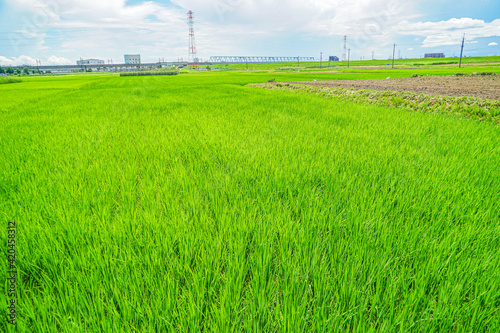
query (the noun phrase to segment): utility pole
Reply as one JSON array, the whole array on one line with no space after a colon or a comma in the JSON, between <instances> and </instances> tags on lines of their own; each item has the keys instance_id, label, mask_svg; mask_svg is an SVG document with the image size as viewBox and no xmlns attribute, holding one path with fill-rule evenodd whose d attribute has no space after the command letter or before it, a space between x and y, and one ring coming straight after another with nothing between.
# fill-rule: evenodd
<instances>
[{"instance_id":1,"label":"utility pole","mask_svg":"<svg viewBox=\"0 0 500 333\"><path fill-rule=\"evenodd\" d=\"M394 68L394 62L395 54L395 50L396 44L394 44L393 49L393 55L392 64L392 68Z\"/></svg>"},{"instance_id":2,"label":"utility pole","mask_svg":"<svg viewBox=\"0 0 500 333\"><path fill-rule=\"evenodd\" d=\"M322 69L322 52L320 52L320 69Z\"/></svg>"},{"instance_id":3,"label":"utility pole","mask_svg":"<svg viewBox=\"0 0 500 333\"><path fill-rule=\"evenodd\" d=\"M465 33L463 36L461 47L460 60L459 64L459 68L461 68L462 57L463 53L464 44L465 38Z\"/></svg>"},{"instance_id":4,"label":"utility pole","mask_svg":"<svg viewBox=\"0 0 500 333\"><path fill-rule=\"evenodd\" d=\"M346 61L346 57L347 45L347 35L345 35L344 38L344 44L343 48L342 61Z\"/></svg>"},{"instance_id":5,"label":"utility pole","mask_svg":"<svg viewBox=\"0 0 500 333\"><path fill-rule=\"evenodd\" d=\"M350 47L348 50L347 64L347 68L349 68L350 54Z\"/></svg>"}]
</instances>

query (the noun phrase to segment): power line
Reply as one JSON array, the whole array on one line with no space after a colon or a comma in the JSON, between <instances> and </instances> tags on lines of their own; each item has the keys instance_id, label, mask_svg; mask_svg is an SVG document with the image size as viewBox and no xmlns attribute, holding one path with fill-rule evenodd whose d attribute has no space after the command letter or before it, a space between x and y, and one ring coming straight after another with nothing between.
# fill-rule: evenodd
<instances>
[{"instance_id":1,"label":"power line","mask_svg":"<svg viewBox=\"0 0 500 333\"><path fill-rule=\"evenodd\" d=\"M59 36L55 36L47 35L49 36L40 37L40 39L52 38L57 39L65 39L79 37L86 37L103 36L103 32L94 34L90 34L83 32L81 34L75 35L71 32L59 32L63 35ZM114 39L117 34L125 34L130 35L131 31L135 33L140 32L144 34L149 34L157 32L157 33L161 33L161 31L157 31L144 28L139 28L138 30L130 28L129 31L120 31L109 33L110 36L107 38ZM39 38L29 35L29 31L16 31L11 33L15 36L7 38L0 38L0 41L4 40L11 40L17 36L22 34L24 39L35 39ZM33 32L35 33L42 34L46 32ZM101 28L95 28L98 29L104 30ZM108 28L111 29L117 29L115 28Z\"/></svg>"}]
</instances>

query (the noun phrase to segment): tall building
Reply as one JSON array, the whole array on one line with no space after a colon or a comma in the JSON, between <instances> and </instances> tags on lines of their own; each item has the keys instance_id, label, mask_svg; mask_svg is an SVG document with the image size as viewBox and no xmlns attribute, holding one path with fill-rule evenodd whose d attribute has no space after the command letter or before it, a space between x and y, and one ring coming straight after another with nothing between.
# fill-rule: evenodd
<instances>
[{"instance_id":1,"label":"tall building","mask_svg":"<svg viewBox=\"0 0 500 333\"><path fill-rule=\"evenodd\" d=\"M125 60L125 64L140 64L141 62L140 58L140 54L128 54L124 55Z\"/></svg>"},{"instance_id":2,"label":"tall building","mask_svg":"<svg viewBox=\"0 0 500 333\"><path fill-rule=\"evenodd\" d=\"M84 65L98 65L105 64L104 60L94 59L86 59L82 60L78 60L77 62L77 65L81 66Z\"/></svg>"}]
</instances>

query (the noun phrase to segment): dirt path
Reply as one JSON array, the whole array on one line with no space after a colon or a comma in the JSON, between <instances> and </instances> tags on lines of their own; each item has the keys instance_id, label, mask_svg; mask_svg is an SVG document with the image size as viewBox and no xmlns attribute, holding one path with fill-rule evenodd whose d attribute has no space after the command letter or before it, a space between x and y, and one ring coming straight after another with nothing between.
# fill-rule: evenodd
<instances>
[{"instance_id":1,"label":"dirt path","mask_svg":"<svg viewBox=\"0 0 500 333\"><path fill-rule=\"evenodd\" d=\"M350 80L312 81L290 82L295 83L317 86L341 87L359 89L378 90L407 91L429 95L466 96L496 100L500 100L500 76L495 75L493 76L450 77L442 77L434 76L413 78L391 79Z\"/></svg>"}]
</instances>

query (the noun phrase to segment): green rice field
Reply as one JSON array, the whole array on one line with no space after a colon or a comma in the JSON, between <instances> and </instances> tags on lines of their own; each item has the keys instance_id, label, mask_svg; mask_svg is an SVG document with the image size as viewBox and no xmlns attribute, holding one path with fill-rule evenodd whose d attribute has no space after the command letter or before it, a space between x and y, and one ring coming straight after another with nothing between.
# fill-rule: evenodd
<instances>
[{"instance_id":1,"label":"green rice field","mask_svg":"<svg viewBox=\"0 0 500 333\"><path fill-rule=\"evenodd\" d=\"M277 81L409 77L414 73L437 75L488 70L500 73L500 67L484 65L462 68L415 68L393 71L382 69L341 74L329 73L210 72L165 76L71 75L23 78L21 83L0 85L0 214L3 226L0 243L7 246L7 221L16 221L17 327L7 324L7 280L0 296L4 313L0 320L1 332L460 332L500 332L500 131L499 124L445 114L420 112L283 91L253 88L247 84ZM0 266L0 276L7 276L8 265L6 255Z\"/></svg>"}]
</instances>

